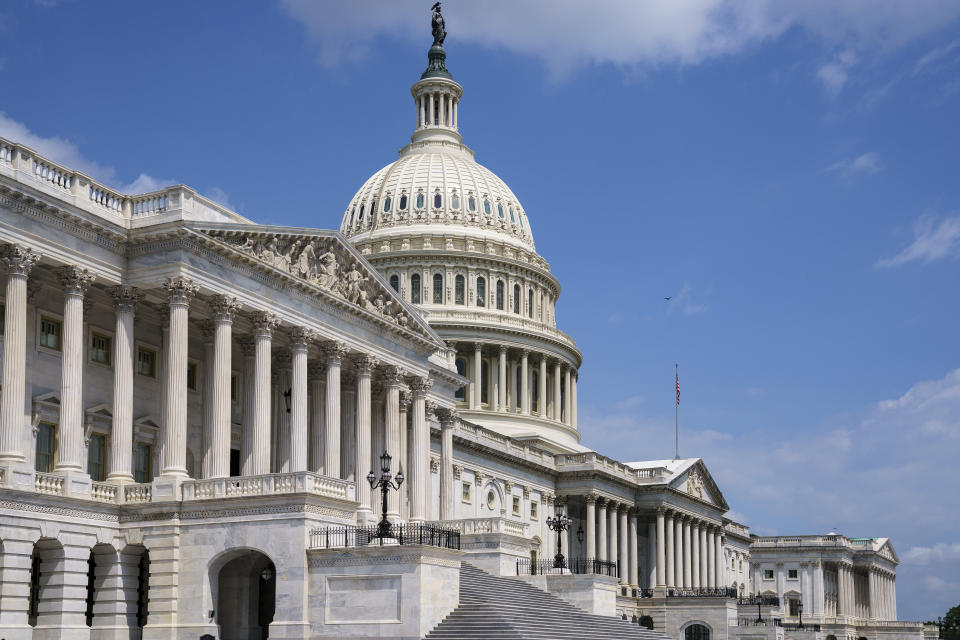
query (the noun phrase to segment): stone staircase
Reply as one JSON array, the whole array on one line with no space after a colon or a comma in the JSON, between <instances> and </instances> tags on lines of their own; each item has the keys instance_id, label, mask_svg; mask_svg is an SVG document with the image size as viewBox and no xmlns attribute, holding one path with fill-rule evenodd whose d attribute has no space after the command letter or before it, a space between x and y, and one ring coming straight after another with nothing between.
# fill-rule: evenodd
<instances>
[{"instance_id":1,"label":"stone staircase","mask_svg":"<svg viewBox=\"0 0 960 640\"><path fill-rule=\"evenodd\" d=\"M589 614L558 597L517 579L493 576L464 561L460 573L460 605L426 636L425 640L457 639L530 640L536 639L549 640L617 640L622 639L667 640L662 634L616 618Z\"/></svg>"}]
</instances>

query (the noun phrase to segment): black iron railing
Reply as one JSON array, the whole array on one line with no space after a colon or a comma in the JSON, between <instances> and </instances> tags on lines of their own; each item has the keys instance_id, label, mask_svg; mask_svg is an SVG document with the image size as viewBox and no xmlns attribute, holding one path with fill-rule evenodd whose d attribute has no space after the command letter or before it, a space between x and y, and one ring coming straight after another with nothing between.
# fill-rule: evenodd
<instances>
[{"instance_id":1,"label":"black iron railing","mask_svg":"<svg viewBox=\"0 0 960 640\"><path fill-rule=\"evenodd\" d=\"M667 597L704 597L733 598L737 598L737 590L732 587L699 587L695 588L667 588Z\"/></svg>"},{"instance_id":2,"label":"black iron railing","mask_svg":"<svg viewBox=\"0 0 960 640\"><path fill-rule=\"evenodd\" d=\"M753 595L738 598L738 605L756 605L776 607L780 606L780 601L778 596L772 595Z\"/></svg>"},{"instance_id":3,"label":"black iron railing","mask_svg":"<svg viewBox=\"0 0 960 640\"><path fill-rule=\"evenodd\" d=\"M517 559L517 575L540 575L570 573L575 574L592 574L618 577L618 568L616 563L601 560L593 558L564 558L564 566L558 567L555 559L541 560L532 563L529 559Z\"/></svg>"},{"instance_id":4,"label":"black iron railing","mask_svg":"<svg viewBox=\"0 0 960 640\"><path fill-rule=\"evenodd\" d=\"M654 594L654 588L644 588L639 590L638 591L638 597L643 598L652 598Z\"/></svg>"},{"instance_id":5,"label":"black iron railing","mask_svg":"<svg viewBox=\"0 0 960 640\"><path fill-rule=\"evenodd\" d=\"M459 550L461 547L460 532L424 524L408 524L394 523L391 528L391 536L384 538L377 536L377 526L359 527L353 526L331 527L315 529L310 532L310 549L352 548L373 545L390 545L394 544L407 545L419 544Z\"/></svg>"},{"instance_id":6,"label":"black iron railing","mask_svg":"<svg viewBox=\"0 0 960 640\"><path fill-rule=\"evenodd\" d=\"M776 626L782 627L783 629L791 631L806 631L819 632L821 631L821 627L819 623L808 623L801 626L799 623L789 622L784 622L780 619L775 619Z\"/></svg>"}]
</instances>

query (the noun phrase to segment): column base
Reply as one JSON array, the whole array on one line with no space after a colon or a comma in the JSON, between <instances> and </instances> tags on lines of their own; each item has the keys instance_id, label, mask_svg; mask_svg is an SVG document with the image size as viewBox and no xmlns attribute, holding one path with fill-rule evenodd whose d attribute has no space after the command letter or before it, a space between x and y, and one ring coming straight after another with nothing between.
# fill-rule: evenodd
<instances>
[{"instance_id":1,"label":"column base","mask_svg":"<svg viewBox=\"0 0 960 640\"><path fill-rule=\"evenodd\" d=\"M664 586L656 586L653 590L653 597L658 598L666 598L667 594L668 587Z\"/></svg>"},{"instance_id":2,"label":"column base","mask_svg":"<svg viewBox=\"0 0 960 640\"><path fill-rule=\"evenodd\" d=\"M86 473L81 471L70 470L55 473L64 477L64 495L68 496L77 497L90 498L92 487L92 478Z\"/></svg>"},{"instance_id":3,"label":"column base","mask_svg":"<svg viewBox=\"0 0 960 640\"><path fill-rule=\"evenodd\" d=\"M0 625L0 636L6 640L32 640L33 634L33 628L25 624L23 625Z\"/></svg>"},{"instance_id":4,"label":"column base","mask_svg":"<svg viewBox=\"0 0 960 640\"><path fill-rule=\"evenodd\" d=\"M35 469L31 466L26 465L23 461L13 463L6 464L6 473L3 474L2 485L12 489L24 491L35 491Z\"/></svg>"},{"instance_id":5,"label":"column base","mask_svg":"<svg viewBox=\"0 0 960 640\"><path fill-rule=\"evenodd\" d=\"M181 486L184 481L190 478L178 475L169 475L165 476L161 475L153 480L152 485L152 502L169 502L182 500L182 490Z\"/></svg>"},{"instance_id":6,"label":"column base","mask_svg":"<svg viewBox=\"0 0 960 640\"><path fill-rule=\"evenodd\" d=\"M32 640L60 640L67 638L82 640L89 638L90 628L84 625L80 626L65 625L63 626L53 626L45 627L37 626L33 628Z\"/></svg>"},{"instance_id":7,"label":"column base","mask_svg":"<svg viewBox=\"0 0 960 640\"><path fill-rule=\"evenodd\" d=\"M129 640L140 635L140 631L135 624L131 626L92 627L90 630L90 640Z\"/></svg>"}]
</instances>

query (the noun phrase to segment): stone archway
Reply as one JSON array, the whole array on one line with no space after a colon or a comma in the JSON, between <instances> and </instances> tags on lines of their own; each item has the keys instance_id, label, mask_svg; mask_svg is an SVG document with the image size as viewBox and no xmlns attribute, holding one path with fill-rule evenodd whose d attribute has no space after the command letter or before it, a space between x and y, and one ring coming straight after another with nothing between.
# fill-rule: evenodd
<instances>
[{"instance_id":1,"label":"stone archway","mask_svg":"<svg viewBox=\"0 0 960 640\"><path fill-rule=\"evenodd\" d=\"M274 617L276 594L276 569L269 557L258 551L246 549L230 553L230 557L224 561L214 576L216 588L216 621L220 628L220 637L238 640L263 640L269 637L269 626Z\"/></svg>"}]
</instances>

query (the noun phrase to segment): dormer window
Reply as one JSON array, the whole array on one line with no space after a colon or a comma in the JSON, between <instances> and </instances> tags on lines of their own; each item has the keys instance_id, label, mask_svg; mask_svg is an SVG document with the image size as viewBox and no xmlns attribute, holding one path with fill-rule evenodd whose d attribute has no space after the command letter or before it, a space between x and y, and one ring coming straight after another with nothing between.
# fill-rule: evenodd
<instances>
[{"instance_id":1,"label":"dormer window","mask_svg":"<svg viewBox=\"0 0 960 640\"><path fill-rule=\"evenodd\" d=\"M434 208L438 209L442 207L442 195L438 192L436 192L434 196L433 203Z\"/></svg>"},{"instance_id":2,"label":"dormer window","mask_svg":"<svg viewBox=\"0 0 960 640\"><path fill-rule=\"evenodd\" d=\"M416 201L416 208L421 209L423 208L425 203L425 199L424 194L421 192L417 194Z\"/></svg>"},{"instance_id":3,"label":"dormer window","mask_svg":"<svg viewBox=\"0 0 960 640\"><path fill-rule=\"evenodd\" d=\"M511 222L515 223L516 221L514 214L513 208L509 206L509 215Z\"/></svg>"},{"instance_id":4,"label":"dormer window","mask_svg":"<svg viewBox=\"0 0 960 640\"><path fill-rule=\"evenodd\" d=\"M455 210L459 210L460 206L460 199L458 193L454 192L451 197L451 208Z\"/></svg>"},{"instance_id":5,"label":"dormer window","mask_svg":"<svg viewBox=\"0 0 960 640\"><path fill-rule=\"evenodd\" d=\"M469 209L472 213L476 211L476 200L474 196L470 195L468 199L468 205Z\"/></svg>"},{"instance_id":6,"label":"dormer window","mask_svg":"<svg viewBox=\"0 0 960 640\"><path fill-rule=\"evenodd\" d=\"M362 204L360 208L358 220L358 224L359 223L363 221L365 208L365 204Z\"/></svg>"},{"instance_id":7,"label":"dormer window","mask_svg":"<svg viewBox=\"0 0 960 640\"><path fill-rule=\"evenodd\" d=\"M401 211L407 209L408 200L407 196L404 192L400 198L399 204L399 208Z\"/></svg>"},{"instance_id":8,"label":"dormer window","mask_svg":"<svg viewBox=\"0 0 960 640\"><path fill-rule=\"evenodd\" d=\"M500 219L504 219L505 218L503 209L502 204L498 203L497 205L498 213Z\"/></svg>"},{"instance_id":9,"label":"dormer window","mask_svg":"<svg viewBox=\"0 0 960 640\"><path fill-rule=\"evenodd\" d=\"M387 196L384 201L384 209L383 207L384 212L389 212L391 207L392 201L391 197Z\"/></svg>"},{"instance_id":10,"label":"dormer window","mask_svg":"<svg viewBox=\"0 0 960 640\"><path fill-rule=\"evenodd\" d=\"M485 198L483 203L484 211L487 216L491 215L491 206L489 200Z\"/></svg>"}]
</instances>

